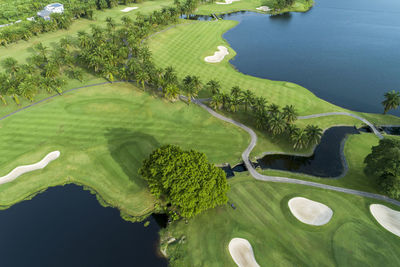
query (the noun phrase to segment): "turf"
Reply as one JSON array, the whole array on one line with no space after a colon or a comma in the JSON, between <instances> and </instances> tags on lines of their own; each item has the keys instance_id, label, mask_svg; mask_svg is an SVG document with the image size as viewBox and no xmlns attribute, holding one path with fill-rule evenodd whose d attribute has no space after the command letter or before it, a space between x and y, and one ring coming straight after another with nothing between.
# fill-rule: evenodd
<instances>
[{"instance_id":1,"label":"turf","mask_svg":"<svg viewBox=\"0 0 400 267\"><path fill-rule=\"evenodd\" d=\"M245 238L252 244L256 259L261 266L379 266L394 266L400 264L400 255L399 238L378 225L369 212L369 204L376 203L368 199L355 196L297 185L268 183L256 181L249 177L244 175L230 180L231 188L229 199L237 208L233 209L227 205L207 212L191 220L187 224L180 222L172 224L165 230L163 239L173 236L177 238L186 237L186 243L174 242L168 250L171 254L174 249L180 248L183 259L179 266L235 266L228 250L229 241L235 237ZM296 196L302 196L328 205L334 212L332 219L328 224L318 227L306 225L298 221L290 212L287 205L288 200Z\"/></svg>"},{"instance_id":2,"label":"turf","mask_svg":"<svg viewBox=\"0 0 400 267\"><path fill-rule=\"evenodd\" d=\"M43 170L33 172L23 175L14 181L0 186L0 205L4 208L26 198L36 192L51 186L73 182L91 187L109 204L118 208L130 215L137 216L147 214L153 210L154 201L147 189L147 184L138 176L138 171L144 158L153 150L163 144L175 144L187 149L193 149L206 153L210 161L214 163L235 162L239 161L241 153L249 142L249 138L245 132L210 116L207 112L195 105L187 105L182 102L171 103L138 90L132 84L120 83L82 89L66 94L20 112L0 122L0 176L5 175L17 166L35 163L51 151L60 150L61 154L60 158L50 164Z\"/></svg>"},{"instance_id":3,"label":"turf","mask_svg":"<svg viewBox=\"0 0 400 267\"><path fill-rule=\"evenodd\" d=\"M267 6L271 7L274 1L272 0L242 0L231 3L233 4L226 5L216 4L215 2L224 2L224 0L218 0L213 3L206 4L200 5L196 11L196 14L203 15L208 15L214 13L216 14L221 13L227 13L245 10L253 11L258 12L257 8L261 6ZM296 0L294 4L291 7L283 9L282 12L294 11L295 12L304 12L309 10L311 6L307 4L305 0Z\"/></svg>"},{"instance_id":4,"label":"turf","mask_svg":"<svg viewBox=\"0 0 400 267\"><path fill-rule=\"evenodd\" d=\"M366 174L364 171L365 166L364 159L371 151L371 147L378 144L379 139L372 134L364 133L358 135L350 135L346 141L344 151L349 168L348 172L344 177L337 179L323 178L319 178L297 173L275 170L260 170L261 174L276 176L295 178L299 179L306 180L342 187L382 194L379 189L378 182L378 177Z\"/></svg>"},{"instance_id":5,"label":"turf","mask_svg":"<svg viewBox=\"0 0 400 267\"><path fill-rule=\"evenodd\" d=\"M126 6L121 5L117 7L94 12L94 19L90 20L82 18L74 22L68 30L59 30L52 32L41 34L26 41L22 40L16 43L11 44L6 47L0 47L0 62L8 57L12 57L16 59L21 63L25 62L26 58L30 56L34 45L40 42L49 47L51 47L61 39L66 36L72 36L76 35L78 31L89 31L91 25L105 26L105 21L107 17L113 18L116 22L120 23L120 20L124 15L134 19L139 12L142 14L148 14L165 6L171 5L174 2L170 0L151 0L136 4L137 3L130 4L130 6L135 6L140 7L136 10L133 10L129 12L121 12ZM2 66L0 66L0 71L2 70Z\"/></svg>"},{"instance_id":6,"label":"turf","mask_svg":"<svg viewBox=\"0 0 400 267\"><path fill-rule=\"evenodd\" d=\"M162 67L173 66L181 77L188 75L198 75L204 83L213 78L219 81L226 92L233 86L238 86L244 89L249 89L254 91L257 96L264 96L269 103L273 103L283 106L287 104L293 104L301 115L306 115L326 112L343 111L348 111L340 107L334 105L317 97L305 88L289 82L267 80L243 74L235 70L233 66L228 61L235 56L235 52L222 37L225 32L237 25L238 21L224 20L217 21L193 21L178 25L168 30L155 35L147 41L152 52L156 64ZM219 45L223 45L229 48L229 55L225 57L223 61L215 64L207 63L203 60L206 56L213 55ZM391 121L399 123L399 118L392 116L384 116L376 114L369 115L377 120L382 117L387 121ZM334 124L340 124L340 120L335 120Z\"/></svg>"}]
</instances>

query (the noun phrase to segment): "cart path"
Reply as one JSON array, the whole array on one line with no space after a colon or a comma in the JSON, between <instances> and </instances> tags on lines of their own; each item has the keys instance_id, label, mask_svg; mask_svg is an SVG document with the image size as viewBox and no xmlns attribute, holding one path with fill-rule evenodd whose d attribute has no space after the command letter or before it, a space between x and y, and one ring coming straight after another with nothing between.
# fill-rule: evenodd
<instances>
[{"instance_id":1,"label":"cart path","mask_svg":"<svg viewBox=\"0 0 400 267\"><path fill-rule=\"evenodd\" d=\"M398 206L400 207L400 201L398 201L382 195L366 192L334 186L307 181L302 180L283 177L271 176L262 175L256 171L249 159L250 154L256 144L257 140L257 136L255 132L250 128L243 124L232 119L226 117L216 112L212 109L197 100L193 100L194 104L195 103L207 111L213 116L219 119L224 121L235 125L241 128L247 132L251 136L251 140L249 145L246 149L242 154L242 159L251 176L258 180L271 182L286 183L303 185L315 187L323 189L335 191L365 197L371 198L384 201ZM330 113L330 115L345 115L347 114L335 113ZM316 117L323 116L330 116L326 115L317 114ZM355 115L355 118L363 119Z\"/></svg>"}]
</instances>

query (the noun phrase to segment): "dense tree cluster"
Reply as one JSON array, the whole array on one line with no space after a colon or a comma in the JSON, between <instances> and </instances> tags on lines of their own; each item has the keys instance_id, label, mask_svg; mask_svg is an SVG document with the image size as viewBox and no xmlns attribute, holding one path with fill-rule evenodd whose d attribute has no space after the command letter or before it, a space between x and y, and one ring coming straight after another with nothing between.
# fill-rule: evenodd
<instances>
[{"instance_id":1,"label":"dense tree cluster","mask_svg":"<svg viewBox=\"0 0 400 267\"><path fill-rule=\"evenodd\" d=\"M57 46L51 51L41 43L34 47L35 54L28 60L28 64L18 64L15 59L9 58L3 62L5 70L0 76L0 97L6 103L5 96L11 96L18 105L20 96L32 101L39 88L44 88L49 91L61 92L64 74L68 74L71 78L82 79L82 68L92 71L112 81L116 79L125 80L134 80L143 87L153 88L157 91L161 89L165 96L171 99L176 99L180 92L181 86L173 69L169 67L165 70L156 68L151 58L151 53L142 40L157 27L176 22L181 12L186 12L185 7L189 4L180 4L176 7L164 8L149 15L145 16L139 13L135 21L127 17L122 17L122 22L118 24L111 18L106 19L107 24L106 28L92 26L90 33L84 32L79 32L77 38L63 38ZM193 91L186 86L189 92Z\"/></svg>"},{"instance_id":2,"label":"dense tree cluster","mask_svg":"<svg viewBox=\"0 0 400 267\"><path fill-rule=\"evenodd\" d=\"M7 102L5 96L10 96L18 105L20 102L19 97L23 97L31 101L38 92L39 88L44 89L48 92L53 92L62 93L61 88L64 83L63 74L68 73L78 79L82 79L82 72L73 66L74 59L71 55L71 40L67 38L62 38L57 49L50 50L41 43L34 46L34 53L32 57L28 58L28 64L20 64L13 58L7 58L2 63L5 70L3 73L0 73L0 98L5 105Z\"/></svg>"},{"instance_id":3,"label":"dense tree cluster","mask_svg":"<svg viewBox=\"0 0 400 267\"><path fill-rule=\"evenodd\" d=\"M370 175L374 175L379 177L379 184L384 192L390 197L400 199L400 140L390 138L380 139L379 145L373 147L371 153L366 157L364 161L366 164L365 172Z\"/></svg>"},{"instance_id":4,"label":"dense tree cluster","mask_svg":"<svg viewBox=\"0 0 400 267\"><path fill-rule=\"evenodd\" d=\"M91 0L81 1L75 0L65 1L61 1L65 6L65 11L61 14L51 14L51 20L47 21L37 16L36 17L36 12L41 9L46 5L49 4L49 1L35 1L30 0L24 5L32 7L24 12L18 12L16 13L22 17L16 18L22 20L22 22L6 27L0 29L0 45L6 45L21 40L26 40L41 33L49 32L61 29L68 29L74 19L78 19L82 17L92 19L94 10L99 10L116 7L119 3L126 4L137 2L141 2L141 0L125 0L121 1L115 0ZM34 16L35 20L31 21L25 19L29 16ZM0 10L4 9L10 5L1 5ZM184 3L197 3L193 1L188 1ZM182 9L186 7L186 5L182 5Z\"/></svg>"},{"instance_id":5,"label":"dense tree cluster","mask_svg":"<svg viewBox=\"0 0 400 267\"><path fill-rule=\"evenodd\" d=\"M319 144L323 131L317 126L309 125L302 129L298 128L294 123L297 119L297 113L294 106L288 105L280 109L280 107L273 103L268 105L266 99L263 97L258 97L250 90L242 90L239 86L234 86L229 93L221 93L220 91L221 85L216 81L212 80L207 83L207 87L213 94L210 104L213 109L222 109L231 112L237 112L241 108L250 117L254 118L257 128L268 131L271 135L285 135L290 139L293 144L294 149L301 149L311 145Z\"/></svg>"},{"instance_id":6,"label":"dense tree cluster","mask_svg":"<svg viewBox=\"0 0 400 267\"><path fill-rule=\"evenodd\" d=\"M171 145L166 145L153 151L149 158L144 161L142 168L138 171L148 183L151 193L156 196L174 219L181 217L188 218L192 217L208 209L227 203L228 199L226 195L229 189L224 171L208 162L207 157L202 153L193 150L185 151L177 146Z\"/></svg>"}]
</instances>

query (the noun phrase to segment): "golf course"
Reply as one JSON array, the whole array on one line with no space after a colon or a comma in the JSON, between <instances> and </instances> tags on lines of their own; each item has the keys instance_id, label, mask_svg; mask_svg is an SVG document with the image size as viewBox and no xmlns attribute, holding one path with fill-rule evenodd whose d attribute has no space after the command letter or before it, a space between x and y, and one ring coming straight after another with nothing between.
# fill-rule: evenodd
<instances>
[{"instance_id":1,"label":"golf course","mask_svg":"<svg viewBox=\"0 0 400 267\"><path fill-rule=\"evenodd\" d=\"M154 249L146 257L154 258L159 265L182 266L393 266L400 264L400 227L396 220L400 213L400 204L397 184L384 183L382 179L398 179L398 173L367 172L372 156L385 141L400 142L400 136L385 133L381 125L400 126L400 118L394 114L400 103L389 103L386 91L400 88L382 88L382 114L357 111L329 102L313 91L293 82L268 79L243 73L236 68L233 61L238 54L223 36L244 22L229 19L229 13L244 11L279 19L293 11L307 17L307 11L318 9L318 1L304 0L289 1L265 0L248 0L213 2L156 0L113 4L108 0L109 8L93 11L93 19L76 17L69 28L44 33L0 47L0 171L0 213L22 211L23 203L32 203L30 215L20 214L22 221L29 222L28 216L34 216L38 195L54 199L58 188L65 188L74 198L74 184L94 195L101 206L118 211L120 219L135 225L142 223L144 228L124 228L122 235L137 237L136 244L148 235L153 240L145 245ZM268 153L312 157L324 133L333 126L352 126L358 134L349 134L341 140L340 157L345 163L343 176L329 178L270 168L262 169L254 163ZM113 238L104 218L92 226L76 231L81 239L78 243L71 234L71 247L84 252L91 227ZM24 88L34 85L35 77L63 81L59 91L37 88L31 97ZM72 57L56 66L57 72L53 77L46 65L53 65L60 49ZM246 169L227 179L221 167L242 164ZM223 204L209 204L201 200L216 197L204 192L216 192L216 188L226 190L220 197ZM145 256L133 250L131 254L141 266L146 264ZM121 266L132 264L125 260L115 261L110 254L109 261ZM16 238L16 242L31 244L29 235ZM205 19L183 19L185 15L205 15ZM58 256L51 248L63 245L46 241L51 253ZM389 159L397 167L397 149ZM43 240L52 240L51 232L43 231ZM6 221L0 229L13 228ZM80 78L73 77L74 70L79 70ZM314 139L310 138L310 128L316 132ZM180 190L193 180L195 185ZM279 120L275 129L267 128ZM160 239L153 244L155 233ZM68 266L67 262L60 262L59 266ZM40 265L40 258L31 263ZM185 201L190 211L183 209ZM10 57L17 61L8 64ZM0 247L6 249L7 240ZM246 103L246 94L252 99ZM299 143L296 134L303 138Z\"/></svg>"}]
</instances>

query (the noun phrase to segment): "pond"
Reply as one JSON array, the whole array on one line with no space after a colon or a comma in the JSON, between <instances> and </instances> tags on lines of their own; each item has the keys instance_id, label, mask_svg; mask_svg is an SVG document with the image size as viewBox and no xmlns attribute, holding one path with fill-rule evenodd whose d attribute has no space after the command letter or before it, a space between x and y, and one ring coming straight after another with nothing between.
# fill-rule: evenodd
<instances>
[{"instance_id":1,"label":"pond","mask_svg":"<svg viewBox=\"0 0 400 267\"><path fill-rule=\"evenodd\" d=\"M310 156L301 156L277 154L268 154L252 163L255 168L280 170L294 172L325 178L334 178L339 177L344 174L345 166L343 150L345 138L351 134L360 134L359 130L354 127L346 126L338 126L336 127L332 127L325 131L321 139L321 141L316 147L313 154ZM229 165L222 168L225 172L228 179L234 177L236 172L243 172L247 170L243 162L233 167Z\"/></svg>"},{"instance_id":2,"label":"pond","mask_svg":"<svg viewBox=\"0 0 400 267\"><path fill-rule=\"evenodd\" d=\"M237 53L235 58L230 61L240 72L254 76L276 80L289 81L303 86L325 100L343 107L358 111L379 113L383 111L381 104L384 93L390 90L400 90L400 0L315 0L315 7L305 13L290 13L278 16L272 16L250 12L242 12L225 15L224 19L236 20L241 23L227 32L223 36ZM391 114L400 115L400 111L396 111Z\"/></svg>"},{"instance_id":3,"label":"pond","mask_svg":"<svg viewBox=\"0 0 400 267\"><path fill-rule=\"evenodd\" d=\"M345 126L331 127L323 133L320 144L317 145L312 156L306 157L302 156L284 155L272 154L274 155L267 155L257 161L258 165L263 169L274 169L302 173L319 177L338 177L344 173L344 166L342 149L344 144L343 141L348 134L358 134L359 132L356 128Z\"/></svg>"},{"instance_id":4,"label":"pond","mask_svg":"<svg viewBox=\"0 0 400 267\"><path fill-rule=\"evenodd\" d=\"M49 189L45 192L38 195L29 201L24 201L0 212L0 236L1 266L13 267L18 266L97 266L167 266L167 261L157 255L159 235L158 237L159 226L153 218L149 218L150 224L147 228L141 223L133 223L125 221L121 218L118 210L113 208L104 208L98 202L95 196L75 185L67 185Z\"/></svg>"}]
</instances>

